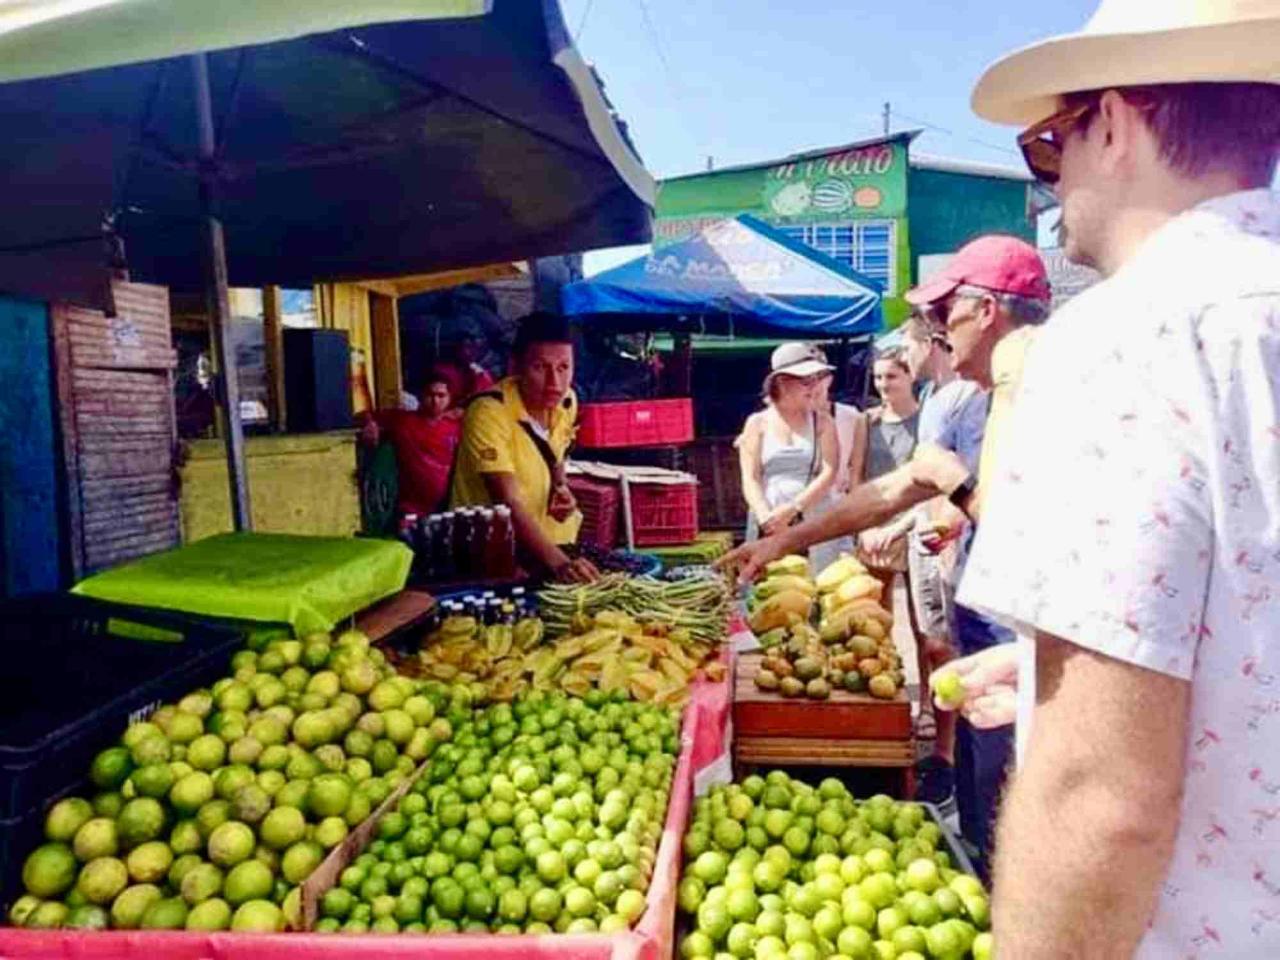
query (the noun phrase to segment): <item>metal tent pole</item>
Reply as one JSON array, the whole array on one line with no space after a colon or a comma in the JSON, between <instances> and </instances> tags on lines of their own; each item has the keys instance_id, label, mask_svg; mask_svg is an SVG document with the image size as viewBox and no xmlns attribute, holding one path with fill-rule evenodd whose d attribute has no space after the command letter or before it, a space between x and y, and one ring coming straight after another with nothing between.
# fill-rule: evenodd
<instances>
[{"instance_id":1,"label":"metal tent pole","mask_svg":"<svg viewBox=\"0 0 1280 960\"><path fill-rule=\"evenodd\" d=\"M206 250L206 297L220 380L219 398L225 406L225 441L233 523L235 531L250 531L252 527L236 364L229 303L225 240L222 225L215 212L216 140L207 56L203 52L191 56L199 138L200 194Z\"/></svg>"}]
</instances>

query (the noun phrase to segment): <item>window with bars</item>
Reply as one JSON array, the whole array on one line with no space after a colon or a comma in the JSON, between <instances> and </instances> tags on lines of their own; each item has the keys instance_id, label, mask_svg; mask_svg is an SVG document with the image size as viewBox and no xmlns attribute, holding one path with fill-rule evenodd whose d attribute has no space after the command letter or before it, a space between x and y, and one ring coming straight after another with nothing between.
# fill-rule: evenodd
<instances>
[{"instance_id":1,"label":"window with bars","mask_svg":"<svg viewBox=\"0 0 1280 960\"><path fill-rule=\"evenodd\" d=\"M818 250L881 284L886 297L895 295L896 224L893 220L881 221L855 221L778 227L784 234Z\"/></svg>"}]
</instances>

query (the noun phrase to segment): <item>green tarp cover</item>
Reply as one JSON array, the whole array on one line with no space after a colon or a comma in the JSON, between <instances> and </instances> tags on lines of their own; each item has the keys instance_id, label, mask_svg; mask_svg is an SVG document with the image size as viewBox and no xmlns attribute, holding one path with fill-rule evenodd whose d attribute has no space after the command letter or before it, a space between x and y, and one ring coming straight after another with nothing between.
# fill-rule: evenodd
<instances>
[{"instance_id":1,"label":"green tarp cover","mask_svg":"<svg viewBox=\"0 0 1280 960\"><path fill-rule=\"evenodd\" d=\"M351 615L403 589L412 561L412 552L398 541L245 533L218 535L174 550L146 557L85 579L73 588L74 593L109 601L182 611L191 614L290 624L296 636L329 631Z\"/></svg>"}]
</instances>

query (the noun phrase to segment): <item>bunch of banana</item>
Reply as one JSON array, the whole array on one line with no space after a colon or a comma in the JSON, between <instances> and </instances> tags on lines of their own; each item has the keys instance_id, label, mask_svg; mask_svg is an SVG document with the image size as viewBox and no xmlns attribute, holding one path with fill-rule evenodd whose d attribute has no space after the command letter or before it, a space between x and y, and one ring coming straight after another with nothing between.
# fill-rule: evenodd
<instances>
[{"instance_id":1,"label":"bunch of banana","mask_svg":"<svg viewBox=\"0 0 1280 960\"><path fill-rule=\"evenodd\" d=\"M812 616L818 589L810 575L807 558L796 555L791 555L769 563L765 569L765 577L755 585L748 601L749 624L753 632L758 636L799 623L808 622Z\"/></svg>"}]
</instances>

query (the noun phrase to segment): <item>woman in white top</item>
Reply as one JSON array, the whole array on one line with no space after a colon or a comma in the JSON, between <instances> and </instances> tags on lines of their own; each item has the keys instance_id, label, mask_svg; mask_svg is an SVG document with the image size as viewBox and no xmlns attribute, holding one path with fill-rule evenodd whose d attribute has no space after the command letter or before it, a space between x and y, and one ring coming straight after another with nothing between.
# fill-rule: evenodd
<instances>
[{"instance_id":1,"label":"woman in white top","mask_svg":"<svg viewBox=\"0 0 1280 960\"><path fill-rule=\"evenodd\" d=\"M867 446L867 419L856 406L833 401L829 394L834 381L834 369L821 376L814 398L815 409L832 417L837 439L837 467L834 482L826 497L812 509L811 514L819 515L830 509L843 498L862 475ZM820 545L821 552L826 554L822 567L837 558L842 553L854 553L856 545L854 536L846 535ZM825 362L825 356L819 347L812 346L814 357Z\"/></svg>"},{"instance_id":2,"label":"woman in white top","mask_svg":"<svg viewBox=\"0 0 1280 960\"><path fill-rule=\"evenodd\" d=\"M771 371L764 383L766 407L748 418L738 442L743 492L750 512L746 536L748 540L786 528L825 502L837 474L838 445L834 421L828 413L815 409L820 379L831 371L829 364L814 358L810 345L790 342L777 348L771 358ZM815 575L839 553L822 543L809 550L811 566Z\"/></svg>"}]
</instances>

